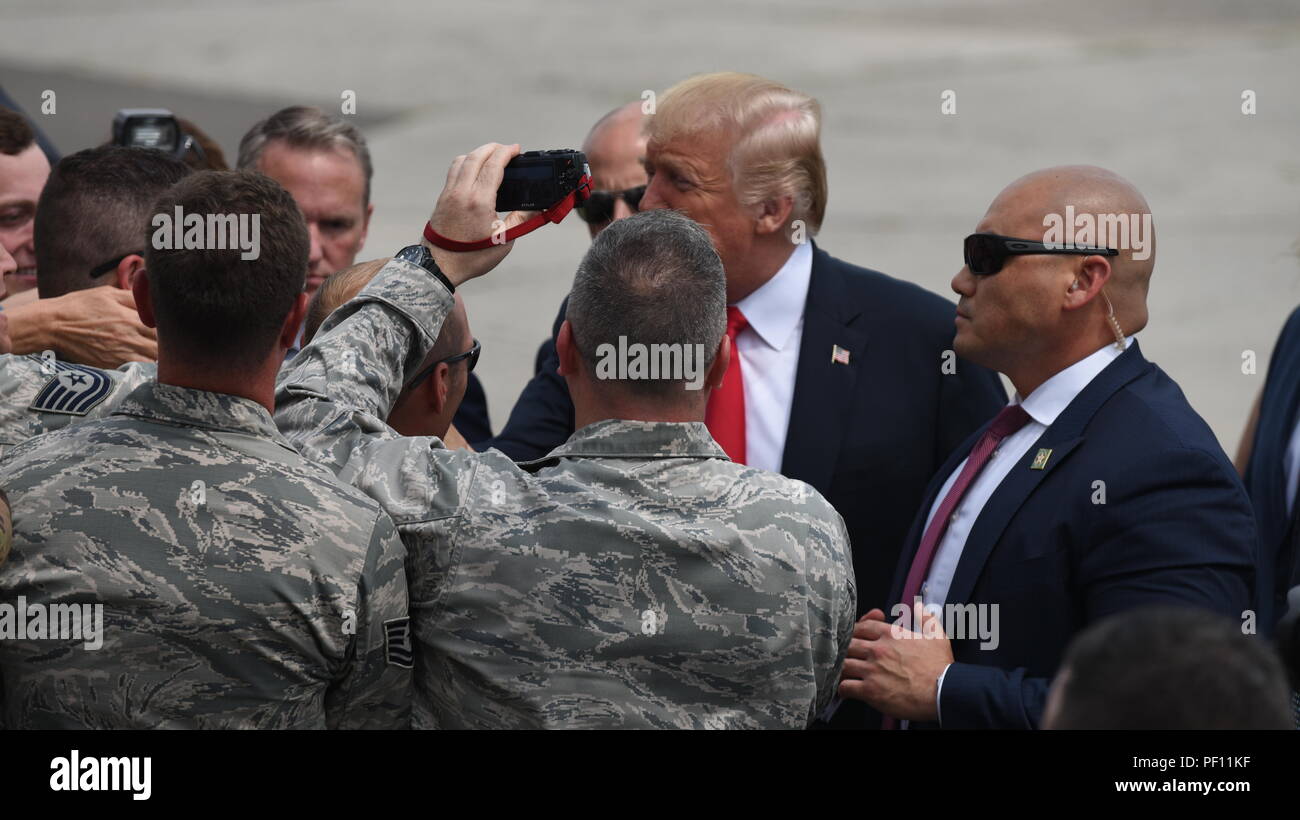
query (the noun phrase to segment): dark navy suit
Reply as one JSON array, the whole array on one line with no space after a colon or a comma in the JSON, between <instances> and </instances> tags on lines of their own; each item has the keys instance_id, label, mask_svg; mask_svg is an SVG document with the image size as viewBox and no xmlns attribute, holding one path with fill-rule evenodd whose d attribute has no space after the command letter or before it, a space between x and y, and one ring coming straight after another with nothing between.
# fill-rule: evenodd
<instances>
[{"instance_id":1,"label":"dark navy suit","mask_svg":"<svg viewBox=\"0 0 1300 820\"><path fill-rule=\"evenodd\" d=\"M1259 528L1261 549L1257 590L1259 599L1261 631L1268 632L1284 612L1284 596L1290 587L1300 583L1300 570L1294 544L1288 539L1290 520L1287 511L1286 484L1283 468L1283 458L1300 414L1300 308L1287 320L1275 346L1260 404L1260 410L1249 463L1245 469L1244 482L1253 503Z\"/></svg>"},{"instance_id":2,"label":"dark navy suit","mask_svg":"<svg viewBox=\"0 0 1300 820\"><path fill-rule=\"evenodd\" d=\"M954 660L944 677L939 706L943 728L1033 728L1039 725L1049 684L1072 637L1106 615L1151 604L1187 604L1239 619L1252 604L1257 535L1253 512L1241 482L1208 426L1191 408L1177 384L1142 356L1136 341L1083 389L1002 481L979 514L965 544L948 593L947 603L998 605L999 634L997 648L981 649L978 637L953 640ZM929 485L909 535L892 589L891 602L897 601L929 511L944 481L973 448L977 433L954 452ZM1052 450L1043 469L1031 469L1039 449Z\"/></svg>"},{"instance_id":3,"label":"dark navy suit","mask_svg":"<svg viewBox=\"0 0 1300 820\"><path fill-rule=\"evenodd\" d=\"M944 353L952 348L954 304L915 285L838 260L815 246L795 385L781 473L806 482L822 493L844 518L852 543L860 613L884 604L904 537L930 477L956 447L1003 406L1007 398L997 375L957 358L954 373L943 373ZM573 431L573 408L564 381L555 372L557 361L553 342L539 353L538 372L523 392L500 436L482 444L496 447L518 461L540 458L565 441ZM848 365L831 361L835 345L851 352ZM564 316L563 307L555 325L556 332Z\"/></svg>"}]
</instances>

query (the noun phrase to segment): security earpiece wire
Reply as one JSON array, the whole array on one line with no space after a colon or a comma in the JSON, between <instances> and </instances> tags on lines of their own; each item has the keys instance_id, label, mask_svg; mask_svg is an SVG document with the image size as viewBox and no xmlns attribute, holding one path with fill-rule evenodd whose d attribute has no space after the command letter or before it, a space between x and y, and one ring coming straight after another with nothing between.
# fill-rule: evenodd
<instances>
[{"instance_id":1,"label":"security earpiece wire","mask_svg":"<svg viewBox=\"0 0 1300 820\"><path fill-rule=\"evenodd\" d=\"M1125 336L1117 319L1113 305L1107 295L1103 287L1101 293L1106 302L1108 309L1108 314L1107 318L1116 337L1116 348L1122 351L1125 349Z\"/></svg>"}]
</instances>

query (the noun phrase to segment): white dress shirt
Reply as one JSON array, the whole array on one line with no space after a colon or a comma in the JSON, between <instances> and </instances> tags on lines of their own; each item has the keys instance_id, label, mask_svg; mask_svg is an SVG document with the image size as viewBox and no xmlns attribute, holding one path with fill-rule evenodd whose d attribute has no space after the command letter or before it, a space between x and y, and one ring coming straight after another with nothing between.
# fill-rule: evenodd
<instances>
[{"instance_id":1,"label":"white dress shirt","mask_svg":"<svg viewBox=\"0 0 1300 820\"><path fill-rule=\"evenodd\" d=\"M1060 414L1094 378L1121 354L1112 342L1054 375L1022 399L1017 392L1009 404L1020 404L1031 419L1024 427L1002 441L970 486L956 509L939 545L921 590L924 605L929 608L946 604L950 586L960 560L967 538L986 503L1014 466L1019 463L1031 447ZM926 520L926 529L966 464L964 459L948 477L932 504ZM941 693L943 679L941 674L937 689ZM1132 344L1134 337L1127 337L1126 347Z\"/></svg>"},{"instance_id":2,"label":"white dress shirt","mask_svg":"<svg viewBox=\"0 0 1300 820\"><path fill-rule=\"evenodd\" d=\"M807 295L811 277L812 243L800 243L778 272L759 288L735 304L750 324L737 335L736 348L741 362L745 403L746 461L749 466L780 473L794 391Z\"/></svg>"}]
</instances>

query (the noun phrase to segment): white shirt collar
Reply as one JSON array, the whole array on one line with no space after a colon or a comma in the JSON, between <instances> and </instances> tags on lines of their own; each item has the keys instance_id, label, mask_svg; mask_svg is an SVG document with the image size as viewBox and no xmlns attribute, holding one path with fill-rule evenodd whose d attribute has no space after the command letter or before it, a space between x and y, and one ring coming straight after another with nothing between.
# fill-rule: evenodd
<instances>
[{"instance_id":1,"label":"white shirt collar","mask_svg":"<svg viewBox=\"0 0 1300 820\"><path fill-rule=\"evenodd\" d=\"M803 315L810 280L813 254L810 241L796 244L794 251L774 276L756 290L735 304L748 321L749 325L768 346L780 352L791 339Z\"/></svg>"},{"instance_id":2,"label":"white shirt collar","mask_svg":"<svg viewBox=\"0 0 1300 820\"><path fill-rule=\"evenodd\" d=\"M1022 400L1017 392L1011 403L1019 403L1034 421L1049 428L1060 414L1097 375L1123 353L1112 342L1102 348L1052 376ZM1125 349L1134 342L1134 337L1130 336L1125 338Z\"/></svg>"}]
</instances>

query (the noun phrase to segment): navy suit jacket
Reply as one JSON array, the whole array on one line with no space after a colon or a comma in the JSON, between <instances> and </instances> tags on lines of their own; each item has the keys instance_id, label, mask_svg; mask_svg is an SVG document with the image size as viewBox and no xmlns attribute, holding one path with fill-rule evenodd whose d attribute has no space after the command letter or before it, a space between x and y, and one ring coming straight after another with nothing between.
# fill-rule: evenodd
<instances>
[{"instance_id":1,"label":"navy suit jacket","mask_svg":"<svg viewBox=\"0 0 1300 820\"><path fill-rule=\"evenodd\" d=\"M1241 482L1210 429L1189 405L1177 384L1142 355L1135 341L1071 402L1005 478L982 509L966 541L948 593L948 604L998 605L997 645L981 650L978 636L952 640L954 662L944 677L939 706L943 728L1034 728L1039 725L1050 681L1071 638L1102 617L1150 604L1187 604L1239 619L1252 602L1257 535L1253 512ZM970 452L983 429L956 450L932 480L911 528L892 588L891 602L897 602L929 510L946 478ZM1052 450L1043 468L1031 467L1041 448Z\"/></svg>"},{"instance_id":2,"label":"navy suit jacket","mask_svg":"<svg viewBox=\"0 0 1300 820\"><path fill-rule=\"evenodd\" d=\"M1245 470L1244 482L1255 509L1261 545L1257 584L1262 632L1267 634L1285 611L1284 598L1289 587L1300 583L1300 571L1293 545L1287 542L1289 523L1283 460L1300 411L1300 309L1296 309L1287 320L1275 346L1260 404L1260 410L1250 458Z\"/></svg>"},{"instance_id":3,"label":"navy suit jacket","mask_svg":"<svg viewBox=\"0 0 1300 820\"><path fill-rule=\"evenodd\" d=\"M781 473L815 487L843 516L852 544L859 614L884 605L904 538L930 477L956 447L1005 404L1006 394L996 373L948 355L956 372L944 373L945 351L952 350L955 305L918 286L838 260L815 246L793 397ZM573 409L564 381L555 372L557 360L553 345L539 353L538 373L524 390L500 436L488 442L516 460L540 458L564 442L573 431ZM832 362L832 347L837 345L851 352L848 365ZM557 332L564 315L563 307L555 325Z\"/></svg>"}]
</instances>

